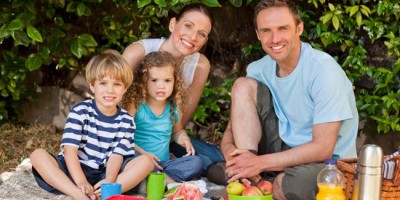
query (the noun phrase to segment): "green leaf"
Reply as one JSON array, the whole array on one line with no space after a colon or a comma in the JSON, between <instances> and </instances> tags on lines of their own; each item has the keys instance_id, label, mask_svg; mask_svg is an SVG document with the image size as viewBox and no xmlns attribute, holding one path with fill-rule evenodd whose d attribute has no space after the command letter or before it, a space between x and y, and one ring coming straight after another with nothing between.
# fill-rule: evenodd
<instances>
[{"instance_id":1,"label":"green leaf","mask_svg":"<svg viewBox=\"0 0 400 200\"><path fill-rule=\"evenodd\" d=\"M0 29L0 38L7 38L5 37L9 36L9 34L7 30L7 26L5 23Z\"/></svg>"},{"instance_id":2,"label":"green leaf","mask_svg":"<svg viewBox=\"0 0 400 200\"><path fill-rule=\"evenodd\" d=\"M77 12L78 16L82 16L85 15L86 9L87 9L85 4L81 2L80 2L77 7Z\"/></svg>"},{"instance_id":3,"label":"green leaf","mask_svg":"<svg viewBox=\"0 0 400 200\"><path fill-rule=\"evenodd\" d=\"M9 95L6 89L3 89L1 92L1 96L4 97L8 97Z\"/></svg>"},{"instance_id":4,"label":"green leaf","mask_svg":"<svg viewBox=\"0 0 400 200\"><path fill-rule=\"evenodd\" d=\"M42 60L39 55L34 54L30 54L26 60L25 63L26 68L30 71L32 71L36 70L40 68L42 64Z\"/></svg>"},{"instance_id":5,"label":"green leaf","mask_svg":"<svg viewBox=\"0 0 400 200\"><path fill-rule=\"evenodd\" d=\"M377 13L380 17L382 15L384 7L382 1L379 1L377 8Z\"/></svg>"},{"instance_id":6,"label":"green leaf","mask_svg":"<svg viewBox=\"0 0 400 200\"><path fill-rule=\"evenodd\" d=\"M79 40L74 40L71 45L70 48L71 51L76 57L81 58L82 56L83 48L79 42L77 41Z\"/></svg>"},{"instance_id":7,"label":"green leaf","mask_svg":"<svg viewBox=\"0 0 400 200\"><path fill-rule=\"evenodd\" d=\"M201 3L209 7L221 7L221 6L218 1L219 0L201 0Z\"/></svg>"},{"instance_id":8,"label":"green leaf","mask_svg":"<svg viewBox=\"0 0 400 200\"><path fill-rule=\"evenodd\" d=\"M354 15L359 9L359 6L351 6L350 9L350 17Z\"/></svg>"},{"instance_id":9,"label":"green leaf","mask_svg":"<svg viewBox=\"0 0 400 200\"><path fill-rule=\"evenodd\" d=\"M92 35L88 34L84 33L86 34L83 34L79 36L78 35L78 40L80 44L82 44L84 46L89 47L93 47L97 46L97 42L95 40Z\"/></svg>"},{"instance_id":10,"label":"green leaf","mask_svg":"<svg viewBox=\"0 0 400 200\"><path fill-rule=\"evenodd\" d=\"M360 12L366 16L369 16L370 11L368 7L364 6L360 6L362 7L360 11L362 11Z\"/></svg>"},{"instance_id":11,"label":"green leaf","mask_svg":"<svg viewBox=\"0 0 400 200\"><path fill-rule=\"evenodd\" d=\"M14 43L17 47L17 45L29 46L30 41L31 41L28 37L25 32L21 31L17 30L19 31L14 31L12 34L13 40L14 38Z\"/></svg>"},{"instance_id":12,"label":"green leaf","mask_svg":"<svg viewBox=\"0 0 400 200\"><path fill-rule=\"evenodd\" d=\"M238 7L238 8L242 6L243 1L241 0L230 0L230 2L233 6Z\"/></svg>"},{"instance_id":13,"label":"green leaf","mask_svg":"<svg viewBox=\"0 0 400 200\"><path fill-rule=\"evenodd\" d=\"M320 20L321 20L323 24L325 24L331 20L333 16L333 14L331 13L327 13L327 14L322 16L321 18L320 16Z\"/></svg>"},{"instance_id":14,"label":"green leaf","mask_svg":"<svg viewBox=\"0 0 400 200\"><path fill-rule=\"evenodd\" d=\"M51 36L53 37L60 38L65 37L66 34L61 30L60 29L56 29L51 31Z\"/></svg>"},{"instance_id":15,"label":"green leaf","mask_svg":"<svg viewBox=\"0 0 400 200\"><path fill-rule=\"evenodd\" d=\"M64 21L62 17L60 16L56 16L54 19L55 24L59 26L62 26L64 23Z\"/></svg>"},{"instance_id":16,"label":"green leaf","mask_svg":"<svg viewBox=\"0 0 400 200\"><path fill-rule=\"evenodd\" d=\"M334 11L335 10L335 6L333 4L329 3L328 6L330 10L330 11Z\"/></svg>"},{"instance_id":17,"label":"green leaf","mask_svg":"<svg viewBox=\"0 0 400 200\"><path fill-rule=\"evenodd\" d=\"M164 0L154 0L155 3L161 7L166 7L167 5L166 1Z\"/></svg>"},{"instance_id":18,"label":"green leaf","mask_svg":"<svg viewBox=\"0 0 400 200\"><path fill-rule=\"evenodd\" d=\"M359 28L361 26L362 20L362 16L360 12L358 12L356 16L356 22Z\"/></svg>"},{"instance_id":19,"label":"green leaf","mask_svg":"<svg viewBox=\"0 0 400 200\"><path fill-rule=\"evenodd\" d=\"M332 23L336 31L337 29L338 31L340 24L340 23L338 18L335 14L332 18Z\"/></svg>"},{"instance_id":20,"label":"green leaf","mask_svg":"<svg viewBox=\"0 0 400 200\"><path fill-rule=\"evenodd\" d=\"M138 8L142 8L147 5L152 1L150 0L137 0L137 2Z\"/></svg>"},{"instance_id":21,"label":"green leaf","mask_svg":"<svg viewBox=\"0 0 400 200\"><path fill-rule=\"evenodd\" d=\"M22 30L24 25L23 24L22 20L20 19L15 19L11 21L8 26L7 29L11 31L20 30Z\"/></svg>"},{"instance_id":22,"label":"green leaf","mask_svg":"<svg viewBox=\"0 0 400 200\"><path fill-rule=\"evenodd\" d=\"M41 42L43 41L43 39L40 33L36 28L32 26L28 26L27 31L28 36L32 39L36 41Z\"/></svg>"}]
</instances>

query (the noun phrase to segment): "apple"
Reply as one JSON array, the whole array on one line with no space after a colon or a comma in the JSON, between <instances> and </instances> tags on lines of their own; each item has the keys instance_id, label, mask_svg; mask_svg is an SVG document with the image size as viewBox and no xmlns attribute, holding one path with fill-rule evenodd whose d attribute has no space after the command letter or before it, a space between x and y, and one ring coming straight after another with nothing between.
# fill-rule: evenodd
<instances>
[{"instance_id":1,"label":"apple","mask_svg":"<svg viewBox=\"0 0 400 200\"><path fill-rule=\"evenodd\" d=\"M242 196L263 196L263 194L260 190L260 189L255 186L248 186L250 187L246 187L244 191L242 192Z\"/></svg>"},{"instance_id":2,"label":"apple","mask_svg":"<svg viewBox=\"0 0 400 200\"><path fill-rule=\"evenodd\" d=\"M238 182L232 182L228 184L226 190L228 194L234 195L238 195L242 194L243 190L244 192L245 187L244 185Z\"/></svg>"},{"instance_id":3,"label":"apple","mask_svg":"<svg viewBox=\"0 0 400 200\"><path fill-rule=\"evenodd\" d=\"M271 182L266 180L264 180L260 181L257 185L257 186L265 196L266 195L272 194L273 190L273 186Z\"/></svg>"}]
</instances>

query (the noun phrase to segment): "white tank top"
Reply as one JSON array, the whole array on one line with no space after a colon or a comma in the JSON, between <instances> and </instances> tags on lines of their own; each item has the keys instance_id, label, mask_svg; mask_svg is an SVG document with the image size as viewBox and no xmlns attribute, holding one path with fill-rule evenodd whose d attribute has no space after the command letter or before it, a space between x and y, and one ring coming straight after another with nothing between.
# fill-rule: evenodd
<instances>
[{"instance_id":1,"label":"white tank top","mask_svg":"<svg viewBox=\"0 0 400 200\"><path fill-rule=\"evenodd\" d=\"M195 53L187 56L186 55L181 64L184 82L186 88L190 86L192 84L194 76L195 71L200 57L200 53L197 52ZM142 44L145 50L145 55L146 55L152 52L159 51L160 48L162 44L165 40L165 38L158 38L156 39L143 39L137 42L141 44Z\"/></svg>"}]
</instances>

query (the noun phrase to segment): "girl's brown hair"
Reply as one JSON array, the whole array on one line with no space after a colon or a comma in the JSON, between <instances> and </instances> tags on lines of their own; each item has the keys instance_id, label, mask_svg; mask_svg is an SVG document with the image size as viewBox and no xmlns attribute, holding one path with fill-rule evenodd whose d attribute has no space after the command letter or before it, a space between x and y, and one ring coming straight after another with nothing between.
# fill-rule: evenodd
<instances>
[{"instance_id":1,"label":"girl's brown hair","mask_svg":"<svg viewBox=\"0 0 400 200\"><path fill-rule=\"evenodd\" d=\"M173 110L178 107L178 116L182 117L184 101L186 95L184 85L181 68L176 62L175 58L169 53L165 51L160 51L156 52L153 52L146 55L143 61L138 69L134 73L134 78L133 83L130 88L126 92L122 101L122 105L125 109L129 110L129 106L133 104L137 109L140 103L148 103L147 82L149 78L149 70L154 67L173 67L174 71L174 88L171 96L167 98L167 101L171 103L171 107L170 112L173 123L177 122L176 121L175 116Z\"/></svg>"}]
</instances>

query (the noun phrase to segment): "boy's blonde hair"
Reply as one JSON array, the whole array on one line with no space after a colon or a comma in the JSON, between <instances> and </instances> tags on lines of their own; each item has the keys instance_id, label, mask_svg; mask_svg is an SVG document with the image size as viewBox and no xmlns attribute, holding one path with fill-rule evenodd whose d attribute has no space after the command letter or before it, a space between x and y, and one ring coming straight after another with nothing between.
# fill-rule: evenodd
<instances>
[{"instance_id":1,"label":"boy's blonde hair","mask_svg":"<svg viewBox=\"0 0 400 200\"><path fill-rule=\"evenodd\" d=\"M132 84L133 78L133 74L132 70L120 53L114 50L106 50L99 55L94 56L89 62L86 67L86 79L89 84L94 85L96 80L102 80L105 76L109 76L116 80L121 80L127 89Z\"/></svg>"},{"instance_id":2,"label":"boy's blonde hair","mask_svg":"<svg viewBox=\"0 0 400 200\"><path fill-rule=\"evenodd\" d=\"M173 91L171 95L167 100L172 104L170 112L172 121L176 122L173 112L173 110L176 106L178 109L178 115L182 117L184 101L186 95L184 86L184 82L182 76L181 68L176 62L175 58L169 53L165 51L160 51L147 54L144 59L140 66L134 73L134 80L135 84L130 87L125 94L122 101L122 107L128 110L130 105L133 103L137 109L140 103L148 103L147 82L149 78L149 69L155 67L163 67L170 66L174 68L174 87Z\"/></svg>"}]
</instances>

